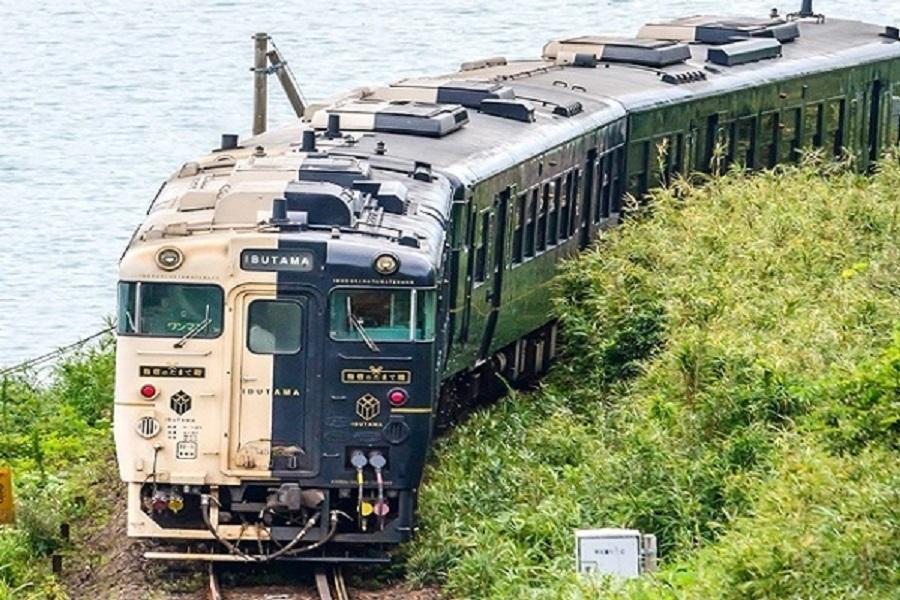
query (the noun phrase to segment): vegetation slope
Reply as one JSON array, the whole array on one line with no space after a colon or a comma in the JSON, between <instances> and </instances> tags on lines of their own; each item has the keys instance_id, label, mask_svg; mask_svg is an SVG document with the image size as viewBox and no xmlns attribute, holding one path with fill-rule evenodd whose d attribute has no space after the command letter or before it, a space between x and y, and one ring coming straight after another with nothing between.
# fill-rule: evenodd
<instances>
[{"instance_id":1,"label":"vegetation slope","mask_svg":"<svg viewBox=\"0 0 900 600\"><path fill-rule=\"evenodd\" d=\"M894 158L871 177L815 164L751 177L736 172L696 188L682 182L653 196L651 204L567 267L557 284L557 310L566 330L566 354L538 392L514 395L479 413L439 443L421 495L422 535L404 551L411 578L440 584L457 598L893 598L900 585L900 470L900 167ZM58 531L63 521L99 521L107 508L93 493L95 481L108 480L113 366L111 339L60 364L49 381L39 384L27 373L0 386L0 464L15 468L18 515L16 526L0 526L0 600L66 597L48 564L52 552L90 554L89 549L67 548ZM573 529L600 526L636 527L659 537L662 567L657 575L625 584L579 578L573 574Z\"/></svg>"},{"instance_id":2,"label":"vegetation slope","mask_svg":"<svg viewBox=\"0 0 900 600\"><path fill-rule=\"evenodd\" d=\"M409 550L409 572L423 581L439 582L457 598L895 598L900 585L900 164L893 158L869 178L841 167L813 164L750 176L737 171L695 187L683 181L654 194L648 206L567 267L557 283L557 309L567 340L563 359L536 393L515 395L476 415L439 444L421 492L422 534ZM627 584L578 578L573 573L574 529L607 526L632 527L658 535L662 568L655 576Z\"/></svg>"}]
</instances>

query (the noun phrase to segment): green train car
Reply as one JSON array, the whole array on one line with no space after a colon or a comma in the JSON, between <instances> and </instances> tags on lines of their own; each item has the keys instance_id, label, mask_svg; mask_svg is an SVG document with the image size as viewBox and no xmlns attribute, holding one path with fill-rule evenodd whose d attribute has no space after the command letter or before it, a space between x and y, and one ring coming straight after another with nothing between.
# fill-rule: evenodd
<instances>
[{"instance_id":1,"label":"green train car","mask_svg":"<svg viewBox=\"0 0 900 600\"><path fill-rule=\"evenodd\" d=\"M900 137L900 33L896 28L820 18L805 9L801 15L742 18L693 17L645 26L633 39L587 36L549 42L539 58L519 61L495 58L465 63L457 72L350 92L306 109L302 120L242 141L224 135L222 147L183 166L165 182L120 262L115 428L120 474L128 486L128 534L184 546L176 551L153 552L152 558L219 560L387 560L374 551L412 536L417 495L432 434L468 407L502 389L500 382L524 383L545 371L558 350L549 285L562 261L576 254L621 220L625 195L639 197L680 173L725 169L734 163L753 170L798 160L806 148L851 158L864 170Z\"/></svg>"}]
</instances>

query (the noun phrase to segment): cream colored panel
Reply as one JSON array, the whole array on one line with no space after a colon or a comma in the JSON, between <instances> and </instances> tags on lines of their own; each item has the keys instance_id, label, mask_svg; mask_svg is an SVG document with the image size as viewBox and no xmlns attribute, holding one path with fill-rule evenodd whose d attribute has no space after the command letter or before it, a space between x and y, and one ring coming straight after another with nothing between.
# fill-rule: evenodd
<instances>
[{"instance_id":1,"label":"cream colored panel","mask_svg":"<svg viewBox=\"0 0 900 600\"><path fill-rule=\"evenodd\" d=\"M652 39L685 42L691 42L695 41L696 33L696 27L689 25L661 24L649 24L642 27L638 33L638 38L645 39Z\"/></svg>"}]
</instances>

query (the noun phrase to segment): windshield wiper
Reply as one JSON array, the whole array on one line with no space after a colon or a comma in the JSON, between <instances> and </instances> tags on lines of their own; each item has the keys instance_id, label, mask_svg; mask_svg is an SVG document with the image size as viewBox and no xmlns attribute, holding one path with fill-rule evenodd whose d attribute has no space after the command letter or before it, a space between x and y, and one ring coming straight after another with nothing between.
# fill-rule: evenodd
<instances>
[{"instance_id":1,"label":"windshield wiper","mask_svg":"<svg viewBox=\"0 0 900 600\"><path fill-rule=\"evenodd\" d=\"M205 317L203 320L196 324L181 338L174 344L173 348L182 348L188 340L195 336L205 329L211 324L212 320L209 315L210 307L207 303Z\"/></svg>"},{"instance_id":2,"label":"windshield wiper","mask_svg":"<svg viewBox=\"0 0 900 600\"><path fill-rule=\"evenodd\" d=\"M380 353L380 349L374 342L362 324L362 319L359 318L353 313L351 300L349 296L347 299L347 309L348 319L350 323L356 330L364 342L371 351L376 353Z\"/></svg>"}]
</instances>

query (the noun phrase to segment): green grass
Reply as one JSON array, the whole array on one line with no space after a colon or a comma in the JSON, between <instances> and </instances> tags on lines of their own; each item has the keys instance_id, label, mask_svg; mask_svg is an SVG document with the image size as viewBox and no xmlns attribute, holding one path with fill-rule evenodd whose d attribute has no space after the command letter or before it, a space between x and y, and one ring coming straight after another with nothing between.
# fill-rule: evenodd
<instances>
[{"instance_id":1,"label":"green grass","mask_svg":"<svg viewBox=\"0 0 900 600\"><path fill-rule=\"evenodd\" d=\"M20 600L66 598L63 588L51 572L49 557L54 553L69 550L60 536L60 524L71 521L76 528L77 521L104 509L93 499L91 486L99 477L111 452L110 422L114 374L113 341L111 337L102 340L98 346L89 348L69 357L56 366L48 378L43 378L34 373L23 373L0 382L0 465L13 467L17 522L11 526L0 526L0 600Z\"/></svg>"},{"instance_id":2,"label":"green grass","mask_svg":"<svg viewBox=\"0 0 900 600\"><path fill-rule=\"evenodd\" d=\"M814 164L752 176L736 172L696 188L684 182L654 194L651 205L567 267L557 283L557 308L567 338L565 355L539 392L511 397L478 414L440 443L421 492L422 534L408 550L408 570L419 581L437 582L457 598L836 598L889 598L900 585L899 505L900 358L900 165L892 158L871 178L841 168ZM655 577L623 586L573 576L573 529L602 526L634 527L658 535L663 567Z\"/></svg>"}]
</instances>

